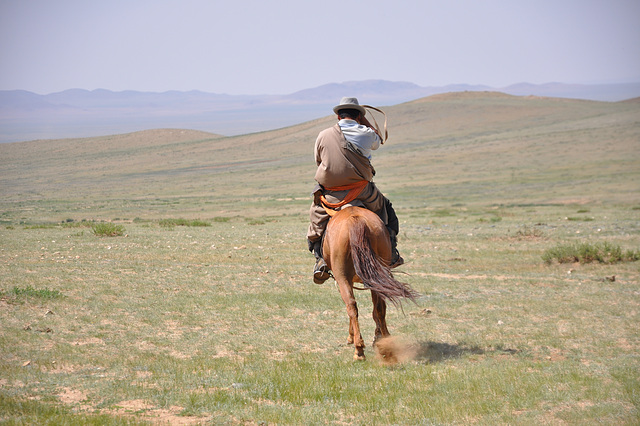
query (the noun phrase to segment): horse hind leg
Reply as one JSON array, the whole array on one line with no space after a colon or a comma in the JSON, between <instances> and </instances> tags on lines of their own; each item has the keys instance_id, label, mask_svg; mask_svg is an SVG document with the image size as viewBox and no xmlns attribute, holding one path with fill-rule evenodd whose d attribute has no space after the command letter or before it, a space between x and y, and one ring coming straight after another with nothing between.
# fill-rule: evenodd
<instances>
[{"instance_id":1,"label":"horse hind leg","mask_svg":"<svg viewBox=\"0 0 640 426\"><path fill-rule=\"evenodd\" d=\"M353 292L352 283L346 279L338 277L336 277L338 283L341 296L346 306L347 313L349 318L349 336L347 341L349 344L353 343L355 348L354 359L357 360L365 360L364 347L365 349L364 341L361 334L358 319L358 307Z\"/></svg>"},{"instance_id":2,"label":"horse hind leg","mask_svg":"<svg viewBox=\"0 0 640 426\"><path fill-rule=\"evenodd\" d=\"M386 303L384 299L376 292L372 291L371 293L373 306L373 319L376 325L373 344L375 345L378 340L383 337L389 336L390 334L387 327L386 320Z\"/></svg>"}]
</instances>

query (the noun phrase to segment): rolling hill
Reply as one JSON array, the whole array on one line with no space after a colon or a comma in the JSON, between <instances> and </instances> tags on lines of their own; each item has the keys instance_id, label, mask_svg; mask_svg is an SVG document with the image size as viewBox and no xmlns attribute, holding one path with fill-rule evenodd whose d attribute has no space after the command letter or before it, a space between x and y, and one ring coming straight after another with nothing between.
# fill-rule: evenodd
<instances>
[{"instance_id":1,"label":"rolling hill","mask_svg":"<svg viewBox=\"0 0 640 426\"><path fill-rule=\"evenodd\" d=\"M640 101L604 102L554 98L514 96L496 92L460 92L435 95L386 108L391 139L374 154L378 185L400 209L479 204L611 203L640 204ZM90 138L50 140L0 144L0 183L2 220L23 221L100 219L173 216L187 217L260 216L306 213L314 175L313 144L318 131L335 123L332 115L277 130L229 137L192 130L164 129Z\"/></svg>"},{"instance_id":2,"label":"rolling hill","mask_svg":"<svg viewBox=\"0 0 640 426\"><path fill-rule=\"evenodd\" d=\"M157 128L188 128L230 136L274 129L298 124L327 114L340 98L345 95L358 97L364 103L381 106L402 103L441 93L491 90L519 96L531 95L607 101L619 101L640 96L640 84L578 85L551 83L538 85L522 83L494 90L488 86L462 84L437 87L422 87L412 83L369 80L328 84L285 95L233 95L208 93L197 91L182 92L172 91L160 93L129 91L115 92L102 89L92 90L72 89L57 93L41 95L25 91L0 91L0 143L42 139L52 139L124 133Z\"/></svg>"}]
</instances>

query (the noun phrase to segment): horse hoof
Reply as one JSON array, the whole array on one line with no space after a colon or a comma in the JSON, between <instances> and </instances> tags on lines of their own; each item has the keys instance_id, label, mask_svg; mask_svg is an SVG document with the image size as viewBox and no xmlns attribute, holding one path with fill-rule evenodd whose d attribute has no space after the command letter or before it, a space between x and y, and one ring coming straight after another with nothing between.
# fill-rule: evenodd
<instances>
[{"instance_id":1,"label":"horse hoof","mask_svg":"<svg viewBox=\"0 0 640 426\"><path fill-rule=\"evenodd\" d=\"M364 354L360 355L356 353L355 355L354 353L354 360L357 361L365 361L366 359L365 355Z\"/></svg>"},{"instance_id":2,"label":"horse hoof","mask_svg":"<svg viewBox=\"0 0 640 426\"><path fill-rule=\"evenodd\" d=\"M381 335L376 335L373 340L372 345L374 347L383 339L390 336L389 334L385 335L379 334Z\"/></svg>"}]
</instances>

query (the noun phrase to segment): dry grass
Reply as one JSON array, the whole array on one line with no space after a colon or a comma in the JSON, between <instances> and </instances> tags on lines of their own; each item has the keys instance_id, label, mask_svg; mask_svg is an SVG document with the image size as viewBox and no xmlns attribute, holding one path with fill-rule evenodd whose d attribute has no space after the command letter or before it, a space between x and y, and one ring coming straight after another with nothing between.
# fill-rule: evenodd
<instances>
[{"instance_id":1,"label":"dry grass","mask_svg":"<svg viewBox=\"0 0 640 426\"><path fill-rule=\"evenodd\" d=\"M2 320L0 370L4 394L11 402L29 398L47 406L58 403L72 414L117 414L142 420L229 423L367 422L414 423L428 420L440 423L540 423L602 421L609 423L632 423L638 412L633 389L640 381L637 354L640 350L638 285L640 277L636 263L609 265L546 265L541 254L559 241L586 240L614 241L628 248L640 245L637 210L591 207L598 220L586 223L564 220L576 206L503 207L501 222L479 221L485 210L452 208L446 218L429 210L398 210L403 221L400 246L407 263L400 278L425 295L417 304L387 312L393 339L379 345L387 349L381 364L375 361L370 300L366 293L357 294L369 362L361 365L351 363L352 348L347 346L347 315L334 285L317 286L311 283L312 258L304 244L305 217L282 216L251 225L252 220L237 218L203 227L163 227L158 222L127 223L127 237L102 238L63 226L1 229L3 274L1 304ZM512 236L519 225L533 220L545 220L546 239L523 239ZM13 293L13 287L33 290Z\"/></svg>"}]
</instances>

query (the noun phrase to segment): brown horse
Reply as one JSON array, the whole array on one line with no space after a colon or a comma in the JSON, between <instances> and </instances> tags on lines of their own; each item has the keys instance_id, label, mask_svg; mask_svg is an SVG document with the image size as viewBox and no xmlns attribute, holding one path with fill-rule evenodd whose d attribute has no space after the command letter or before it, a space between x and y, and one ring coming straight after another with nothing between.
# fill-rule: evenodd
<instances>
[{"instance_id":1,"label":"brown horse","mask_svg":"<svg viewBox=\"0 0 640 426\"><path fill-rule=\"evenodd\" d=\"M359 360L365 359L364 350L365 345L361 335L358 320L358 310L353 290L353 282L362 282L365 288L371 290L373 306L373 318L376 325L374 343L380 338L390 335L386 323L386 301L397 305L403 297L414 300L420 295L407 285L396 280L390 271L391 247L388 231L377 214L360 207L347 207L337 212L331 219L326 230L323 245L324 259L331 270L337 283L349 317L349 332L348 343L356 345L354 359Z\"/></svg>"}]
</instances>

